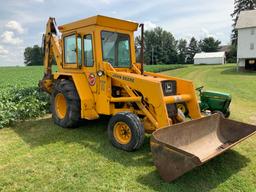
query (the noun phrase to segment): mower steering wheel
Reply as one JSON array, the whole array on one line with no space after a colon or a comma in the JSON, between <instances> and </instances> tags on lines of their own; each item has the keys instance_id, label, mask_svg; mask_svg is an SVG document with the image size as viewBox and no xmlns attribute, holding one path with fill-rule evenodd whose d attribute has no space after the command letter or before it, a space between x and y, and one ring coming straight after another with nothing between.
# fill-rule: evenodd
<instances>
[{"instance_id":1,"label":"mower steering wheel","mask_svg":"<svg viewBox=\"0 0 256 192\"><path fill-rule=\"evenodd\" d=\"M204 87L205 86L202 86L195 89L200 92L201 92Z\"/></svg>"}]
</instances>

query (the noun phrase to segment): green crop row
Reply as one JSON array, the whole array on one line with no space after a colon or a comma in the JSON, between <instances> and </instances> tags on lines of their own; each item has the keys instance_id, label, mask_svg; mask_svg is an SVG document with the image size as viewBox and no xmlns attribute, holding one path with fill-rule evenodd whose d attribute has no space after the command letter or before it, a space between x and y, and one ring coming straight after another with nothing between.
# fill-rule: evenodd
<instances>
[{"instance_id":1,"label":"green crop row","mask_svg":"<svg viewBox=\"0 0 256 192\"><path fill-rule=\"evenodd\" d=\"M38 88L36 87L23 88L21 87L14 87L10 88L5 88L1 89L0 94L0 128L10 125L15 122L17 121L38 117L45 114L50 111L49 110L49 97L47 94L40 92Z\"/></svg>"},{"instance_id":2,"label":"green crop row","mask_svg":"<svg viewBox=\"0 0 256 192\"><path fill-rule=\"evenodd\" d=\"M45 114L49 112L49 102L50 100L48 95L39 91L36 85L38 81L42 76L42 66L37 66L35 67L1 67L0 70L1 74L0 83L0 128L8 126L17 121L38 117ZM145 65L145 71L156 72L160 72L179 68L186 67L186 65Z\"/></svg>"}]
</instances>

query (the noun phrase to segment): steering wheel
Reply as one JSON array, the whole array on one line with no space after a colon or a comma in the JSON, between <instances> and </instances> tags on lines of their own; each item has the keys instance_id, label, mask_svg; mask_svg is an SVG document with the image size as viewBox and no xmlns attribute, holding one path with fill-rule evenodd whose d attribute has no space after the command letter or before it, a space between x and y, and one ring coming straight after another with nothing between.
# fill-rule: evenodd
<instances>
[{"instance_id":1,"label":"steering wheel","mask_svg":"<svg viewBox=\"0 0 256 192\"><path fill-rule=\"evenodd\" d=\"M202 86L195 89L200 92L201 92L204 87L205 86Z\"/></svg>"}]
</instances>

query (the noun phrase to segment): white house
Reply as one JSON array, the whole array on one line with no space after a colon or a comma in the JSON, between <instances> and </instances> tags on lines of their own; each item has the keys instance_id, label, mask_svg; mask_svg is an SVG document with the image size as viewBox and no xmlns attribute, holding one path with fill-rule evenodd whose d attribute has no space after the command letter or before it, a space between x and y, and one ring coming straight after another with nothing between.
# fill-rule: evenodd
<instances>
[{"instance_id":1,"label":"white house","mask_svg":"<svg viewBox=\"0 0 256 192\"><path fill-rule=\"evenodd\" d=\"M194 64L225 64L226 58L225 52L211 52L205 53L207 52L203 52L201 53L197 53L194 57Z\"/></svg>"},{"instance_id":2,"label":"white house","mask_svg":"<svg viewBox=\"0 0 256 192\"><path fill-rule=\"evenodd\" d=\"M237 23L236 28L238 32L238 49L237 56L239 69L254 70L256 70L256 10L251 10L253 11L244 11L240 13Z\"/></svg>"}]
</instances>

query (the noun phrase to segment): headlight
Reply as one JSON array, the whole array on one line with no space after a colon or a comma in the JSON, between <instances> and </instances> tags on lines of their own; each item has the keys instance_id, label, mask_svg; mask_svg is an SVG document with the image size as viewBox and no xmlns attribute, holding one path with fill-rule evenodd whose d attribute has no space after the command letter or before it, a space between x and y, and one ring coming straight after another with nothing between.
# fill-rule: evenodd
<instances>
[{"instance_id":1,"label":"headlight","mask_svg":"<svg viewBox=\"0 0 256 192\"><path fill-rule=\"evenodd\" d=\"M104 71L100 70L98 71L97 72L97 76L100 77L104 75Z\"/></svg>"}]
</instances>

